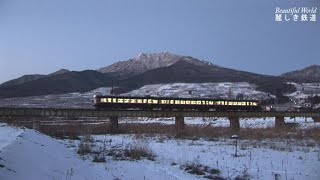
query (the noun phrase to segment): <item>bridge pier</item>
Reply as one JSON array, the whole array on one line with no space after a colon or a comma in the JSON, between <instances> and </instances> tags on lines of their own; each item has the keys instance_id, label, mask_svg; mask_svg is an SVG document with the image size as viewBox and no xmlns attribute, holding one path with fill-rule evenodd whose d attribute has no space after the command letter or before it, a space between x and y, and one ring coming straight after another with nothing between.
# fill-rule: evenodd
<instances>
[{"instance_id":1,"label":"bridge pier","mask_svg":"<svg viewBox=\"0 0 320 180\"><path fill-rule=\"evenodd\" d=\"M230 122L230 127L232 130L233 131L239 131L240 129L240 118L238 117L228 117L228 118Z\"/></svg>"},{"instance_id":2,"label":"bridge pier","mask_svg":"<svg viewBox=\"0 0 320 180\"><path fill-rule=\"evenodd\" d=\"M119 127L118 118L117 116L112 116L111 115L110 120L109 128L112 133L115 133L119 131Z\"/></svg>"},{"instance_id":3,"label":"bridge pier","mask_svg":"<svg viewBox=\"0 0 320 180\"><path fill-rule=\"evenodd\" d=\"M40 119L35 117L33 117L32 120L32 129L36 130L40 130L41 126Z\"/></svg>"},{"instance_id":4,"label":"bridge pier","mask_svg":"<svg viewBox=\"0 0 320 180\"><path fill-rule=\"evenodd\" d=\"M178 132L184 129L185 124L184 123L184 117L182 116L177 116L179 117L175 117L175 128Z\"/></svg>"},{"instance_id":5,"label":"bridge pier","mask_svg":"<svg viewBox=\"0 0 320 180\"><path fill-rule=\"evenodd\" d=\"M275 119L275 127L277 128L281 128L285 126L285 124L284 117L282 116L276 116Z\"/></svg>"},{"instance_id":6,"label":"bridge pier","mask_svg":"<svg viewBox=\"0 0 320 180\"><path fill-rule=\"evenodd\" d=\"M320 117L313 117L314 122L320 122Z\"/></svg>"}]
</instances>

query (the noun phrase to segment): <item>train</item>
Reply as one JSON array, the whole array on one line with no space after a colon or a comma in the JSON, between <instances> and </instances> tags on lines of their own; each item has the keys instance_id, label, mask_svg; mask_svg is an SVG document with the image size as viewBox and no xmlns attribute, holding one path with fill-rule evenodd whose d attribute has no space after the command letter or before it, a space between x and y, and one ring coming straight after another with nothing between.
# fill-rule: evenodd
<instances>
[{"instance_id":1,"label":"train","mask_svg":"<svg viewBox=\"0 0 320 180\"><path fill-rule=\"evenodd\" d=\"M166 110L170 111L174 110L187 111L261 111L262 107L259 105L258 101L252 100L237 100L215 99L209 99L201 98L197 99L193 98L186 98L164 97L142 97L120 96L112 96L94 95L94 105L97 109L126 110L130 109L151 110Z\"/></svg>"}]
</instances>

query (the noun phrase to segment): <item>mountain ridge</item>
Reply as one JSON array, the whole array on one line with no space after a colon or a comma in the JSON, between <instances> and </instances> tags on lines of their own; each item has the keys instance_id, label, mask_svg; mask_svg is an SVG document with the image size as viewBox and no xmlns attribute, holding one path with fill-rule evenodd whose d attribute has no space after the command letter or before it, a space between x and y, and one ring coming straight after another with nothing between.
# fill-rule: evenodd
<instances>
[{"instance_id":1,"label":"mountain ridge","mask_svg":"<svg viewBox=\"0 0 320 180\"><path fill-rule=\"evenodd\" d=\"M10 80L1 84L0 83L0 87L12 86L26 83L27 82L33 81L42 78L50 76L53 76L65 73L70 72L69 70L65 69L61 69L59 70L54 72L47 75L37 74L24 75L18 78Z\"/></svg>"},{"instance_id":2,"label":"mountain ridge","mask_svg":"<svg viewBox=\"0 0 320 180\"><path fill-rule=\"evenodd\" d=\"M40 78L22 83L9 86L0 86L0 98L23 96L28 96L53 93L81 92L95 88L114 85L119 87L116 91L121 94L148 84L186 82L194 83L211 82L245 82L252 83L257 85L257 90L268 92L275 95L280 98L283 98L283 93L293 92L293 87L285 83L294 79L281 76L277 76L265 75L232 69L219 66L206 61L201 60L188 56L177 55L166 52L161 53L141 53L135 57L126 61L120 61L97 70L75 71L70 71L63 69Z\"/></svg>"},{"instance_id":3,"label":"mountain ridge","mask_svg":"<svg viewBox=\"0 0 320 180\"><path fill-rule=\"evenodd\" d=\"M310 66L309 66L299 70L296 70L284 73L279 76L292 79L301 80L316 80L320 81L320 66L318 65L312 65Z\"/></svg>"},{"instance_id":4,"label":"mountain ridge","mask_svg":"<svg viewBox=\"0 0 320 180\"><path fill-rule=\"evenodd\" d=\"M135 57L131 59L124 61L119 61L106 67L101 68L96 70L99 72L104 73L112 73L116 72L123 75L127 75L127 76L139 74L151 69L155 69L156 68L169 66L173 64L179 60L182 56L173 54L166 52L163 52L159 53L141 53Z\"/></svg>"}]
</instances>

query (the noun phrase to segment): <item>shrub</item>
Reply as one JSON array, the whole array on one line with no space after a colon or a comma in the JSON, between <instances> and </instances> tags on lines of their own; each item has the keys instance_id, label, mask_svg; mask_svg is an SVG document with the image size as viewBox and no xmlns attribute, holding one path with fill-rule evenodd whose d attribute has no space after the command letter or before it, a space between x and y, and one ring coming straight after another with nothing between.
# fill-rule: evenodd
<instances>
[{"instance_id":1,"label":"shrub","mask_svg":"<svg viewBox=\"0 0 320 180\"><path fill-rule=\"evenodd\" d=\"M90 144L86 142L81 142L79 145L77 153L81 155L84 155L92 152L91 149Z\"/></svg>"},{"instance_id":2,"label":"shrub","mask_svg":"<svg viewBox=\"0 0 320 180\"><path fill-rule=\"evenodd\" d=\"M93 139L90 135L86 135L81 141L78 147L78 149L77 153L81 155L84 155L92 152L91 145L92 141L93 143Z\"/></svg>"},{"instance_id":3,"label":"shrub","mask_svg":"<svg viewBox=\"0 0 320 180\"><path fill-rule=\"evenodd\" d=\"M205 166L195 162L191 163L188 163L183 165L182 168L184 168L184 171L186 171L191 174L201 175L205 175L207 176L205 178L211 179L220 178L219 176L212 176L215 175L220 175L221 171L218 169L211 168L211 169L207 166ZM206 175L207 174L211 174L210 175Z\"/></svg>"},{"instance_id":4,"label":"shrub","mask_svg":"<svg viewBox=\"0 0 320 180\"><path fill-rule=\"evenodd\" d=\"M149 143L148 140L142 137L137 137L137 139L132 143L134 144L129 144L126 148L124 152L124 154L125 156L130 158L131 159L139 160L140 159L143 157L153 161L155 156L149 147Z\"/></svg>"},{"instance_id":5,"label":"shrub","mask_svg":"<svg viewBox=\"0 0 320 180\"><path fill-rule=\"evenodd\" d=\"M106 162L106 161L105 157L101 154L98 154L94 155L94 157L92 161L92 162L96 162L101 163L102 162Z\"/></svg>"}]
</instances>

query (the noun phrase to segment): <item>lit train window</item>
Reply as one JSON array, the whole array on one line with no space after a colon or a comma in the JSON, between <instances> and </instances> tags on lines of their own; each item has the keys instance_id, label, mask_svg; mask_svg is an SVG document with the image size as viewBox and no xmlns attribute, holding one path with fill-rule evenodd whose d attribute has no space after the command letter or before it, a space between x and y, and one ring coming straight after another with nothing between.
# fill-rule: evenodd
<instances>
[{"instance_id":1,"label":"lit train window","mask_svg":"<svg viewBox=\"0 0 320 180\"><path fill-rule=\"evenodd\" d=\"M180 100L175 100L175 104L180 104Z\"/></svg>"},{"instance_id":2,"label":"lit train window","mask_svg":"<svg viewBox=\"0 0 320 180\"><path fill-rule=\"evenodd\" d=\"M170 104L174 104L174 100L170 100L169 103Z\"/></svg>"},{"instance_id":3,"label":"lit train window","mask_svg":"<svg viewBox=\"0 0 320 180\"><path fill-rule=\"evenodd\" d=\"M181 100L180 103L182 104L186 104L186 101L185 100Z\"/></svg>"},{"instance_id":4,"label":"lit train window","mask_svg":"<svg viewBox=\"0 0 320 180\"><path fill-rule=\"evenodd\" d=\"M190 104L190 101L188 100L187 99L186 104Z\"/></svg>"},{"instance_id":5,"label":"lit train window","mask_svg":"<svg viewBox=\"0 0 320 180\"><path fill-rule=\"evenodd\" d=\"M123 99L122 98L118 98L118 102L117 100L118 103L123 103Z\"/></svg>"},{"instance_id":6,"label":"lit train window","mask_svg":"<svg viewBox=\"0 0 320 180\"><path fill-rule=\"evenodd\" d=\"M113 103L117 103L117 98L112 98Z\"/></svg>"},{"instance_id":7,"label":"lit train window","mask_svg":"<svg viewBox=\"0 0 320 180\"><path fill-rule=\"evenodd\" d=\"M241 105L245 106L246 104L246 102L241 102Z\"/></svg>"},{"instance_id":8,"label":"lit train window","mask_svg":"<svg viewBox=\"0 0 320 180\"><path fill-rule=\"evenodd\" d=\"M143 99L143 103L146 104L147 103L147 99Z\"/></svg>"},{"instance_id":9,"label":"lit train window","mask_svg":"<svg viewBox=\"0 0 320 180\"><path fill-rule=\"evenodd\" d=\"M209 101L209 105L213 105L214 104L213 101Z\"/></svg>"},{"instance_id":10,"label":"lit train window","mask_svg":"<svg viewBox=\"0 0 320 180\"><path fill-rule=\"evenodd\" d=\"M130 99L124 99L124 103L129 103Z\"/></svg>"},{"instance_id":11,"label":"lit train window","mask_svg":"<svg viewBox=\"0 0 320 180\"><path fill-rule=\"evenodd\" d=\"M158 100L152 100L153 104L158 104Z\"/></svg>"},{"instance_id":12,"label":"lit train window","mask_svg":"<svg viewBox=\"0 0 320 180\"><path fill-rule=\"evenodd\" d=\"M143 102L142 99L137 99L137 103L142 103Z\"/></svg>"},{"instance_id":13,"label":"lit train window","mask_svg":"<svg viewBox=\"0 0 320 180\"><path fill-rule=\"evenodd\" d=\"M161 100L161 102L160 100L161 104L166 104L166 100Z\"/></svg>"},{"instance_id":14,"label":"lit train window","mask_svg":"<svg viewBox=\"0 0 320 180\"><path fill-rule=\"evenodd\" d=\"M228 105L233 105L233 102L228 102Z\"/></svg>"},{"instance_id":15,"label":"lit train window","mask_svg":"<svg viewBox=\"0 0 320 180\"><path fill-rule=\"evenodd\" d=\"M192 105L196 104L196 101L192 100L191 103Z\"/></svg>"},{"instance_id":16,"label":"lit train window","mask_svg":"<svg viewBox=\"0 0 320 180\"><path fill-rule=\"evenodd\" d=\"M241 102L237 102L237 105L241 105Z\"/></svg>"},{"instance_id":17,"label":"lit train window","mask_svg":"<svg viewBox=\"0 0 320 180\"><path fill-rule=\"evenodd\" d=\"M112 98L107 98L107 102L111 103L112 102Z\"/></svg>"},{"instance_id":18,"label":"lit train window","mask_svg":"<svg viewBox=\"0 0 320 180\"><path fill-rule=\"evenodd\" d=\"M136 103L136 99L130 99L130 103Z\"/></svg>"},{"instance_id":19,"label":"lit train window","mask_svg":"<svg viewBox=\"0 0 320 180\"><path fill-rule=\"evenodd\" d=\"M102 102L106 102L106 98L102 98L101 101Z\"/></svg>"},{"instance_id":20,"label":"lit train window","mask_svg":"<svg viewBox=\"0 0 320 180\"><path fill-rule=\"evenodd\" d=\"M198 105L201 105L201 101L196 101L197 106Z\"/></svg>"},{"instance_id":21,"label":"lit train window","mask_svg":"<svg viewBox=\"0 0 320 180\"><path fill-rule=\"evenodd\" d=\"M204 105L208 105L208 101L202 101L203 106Z\"/></svg>"},{"instance_id":22,"label":"lit train window","mask_svg":"<svg viewBox=\"0 0 320 180\"><path fill-rule=\"evenodd\" d=\"M254 101L252 105L254 106L257 106L257 103L255 102Z\"/></svg>"},{"instance_id":23,"label":"lit train window","mask_svg":"<svg viewBox=\"0 0 320 180\"><path fill-rule=\"evenodd\" d=\"M148 99L147 102L148 104L152 104L152 99Z\"/></svg>"}]
</instances>

